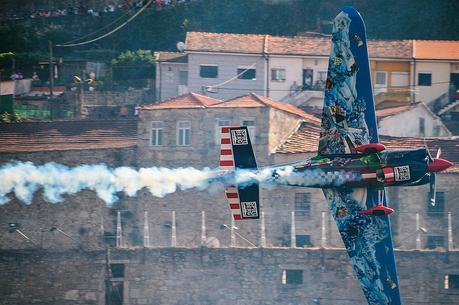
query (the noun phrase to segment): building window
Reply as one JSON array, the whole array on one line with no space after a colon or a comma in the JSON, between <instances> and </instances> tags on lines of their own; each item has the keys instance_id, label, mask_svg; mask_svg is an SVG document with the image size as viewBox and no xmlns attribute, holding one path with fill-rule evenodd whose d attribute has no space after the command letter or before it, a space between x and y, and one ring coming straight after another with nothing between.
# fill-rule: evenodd
<instances>
[{"instance_id":1,"label":"building window","mask_svg":"<svg viewBox=\"0 0 459 305\"><path fill-rule=\"evenodd\" d=\"M392 72L391 75L391 86L394 87L408 87L409 85L409 73L407 72Z\"/></svg>"},{"instance_id":2,"label":"building window","mask_svg":"<svg viewBox=\"0 0 459 305\"><path fill-rule=\"evenodd\" d=\"M153 121L151 124L151 143L149 143L153 146L161 146L163 143L163 122L157 121Z\"/></svg>"},{"instance_id":3,"label":"building window","mask_svg":"<svg viewBox=\"0 0 459 305\"><path fill-rule=\"evenodd\" d=\"M431 235L433 236L427 236L426 248L429 249L443 248L444 246L445 241L444 236L435 236Z\"/></svg>"},{"instance_id":4,"label":"building window","mask_svg":"<svg viewBox=\"0 0 459 305\"><path fill-rule=\"evenodd\" d=\"M295 193L295 215L300 216L306 216L310 215L310 202L311 194L309 193Z\"/></svg>"},{"instance_id":5,"label":"building window","mask_svg":"<svg viewBox=\"0 0 459 305\"><path fill-rule=\"evenodd\" d=\"M459 289L459 274L447 274L446 276L445 274L444 287L446 289Z\"/></svg>"},{"instance_id":6,"label":"building window","mask_svg":"<svg viewBox=\"0 0 459 305\"><path fill-rule=\"evenodd\" d=\"M115 264L110 264L111 277L116 278L124 277L125 269L125 264L119 263L113 263Z\"/></svg>"},{"instance_id":7,"label":"building window","mask_svg":"<svg viewBox=\"0 0 459 305\"><path fill-rule=\"evenodd\" d=\"M428 208L427 212L429 217L443 217L444 215L444 208L445 196L444 192L436 192L436 195L435 206L430 205L430 192L427 193Z\"/></svg>"},{"instance_id":8,"label":"building window","mask_svg":"<svg viewBox=\"0 0 459 305\"><path fill-rule=\"evenodd\" d=\"M238 68L237 71L238 79L253 80L257 79L256 78L256 69L250 68L245 68L241 67L243 68Z\"/></svg>"},{"instance_id":9,"label":"building window","mask_svg":"<svg viewBox=\"0 0 459 305\"><path fill-rule=\"evenodd\" d=\"M286 269L282 271L282 285L291 285L291 284L295 285L302 284L303 282L303 270L287 269Z\"/></svg>"},{"instance_id":10,"label":"building window","mask_svg":"<svg viewBox=\"0 0 459 305\"><path fill-rule=\"evenodd\" d=\"M187 86L188 84L188 71L184 70L180 70L179 73L179 85Z\"/></svg>"},{"instance_id":11,"label":"building window","mask_svg":"<svg viewBox=\"0 0 459 305\"><path fill-rule=\"evenodd\" d=\"M281 69L275 68L276 69L271 69L271 80L274 81L285 81L286 79L286 71L285 69Z\"/></svg>"},{"instance_id":12,"label":"building window","mask_svg":"<svg viewBox=\"0 0 459 305\"><path fill-rule=\"evenodd\" d=\"M383 71L376 71L375 78L375 83L376 87L387 87L387 72Z\"/></svg>"},{"instance_id":13,"label":"building window","mask_svg":"<svg viewBox=\"0 0 459 305\"><path fill-rule=\"evenodd\" d=\"M432 74L429 72L422 72L418 73L418 85L421 86L431 86L432 84Z\"/></svg>"},{"instance_id":14,"label":"building window","mask_svg":"<svg viewBox=\"0 0 459 305\"><path fill-rule=\"evenodd\" d=\"M310 235L296 235L296 247L307 247L312 246L312 244Z\"/></svg>"},{"instance_id":15,"label":"building window","mask_svg":"<svg viewBox=\"0 0 459 305\"><path fill-rule=\"evenodd\" d=\"M177 127L177 145L181 146L185 146L190 145L191 129L191 122L189 121L179 121Z\"/></svg>"},{"instance_id":16,"label":"building window","mask_svg":"<svg viewBox=\"0 0 459 305\"><path fill-rule=\"evenodd\" d=\"M200 68L200 77L203 78L217 78L218 76L218 66L214 65L201 65Z\"/></svg>"},{"instance_id":17,"label":"building window","mask_svg":"<svg viewBox=\"0 0 459 305\"><path fill-rule=\"evenodd\" d=\"M221 128L225 126L230 126L230 120L222 120L218 119L216 123L215 138L215 142L218 146L220 144L221 134Z\"/></svg>"},{"instance_id":18,"label":"building window","mask_svg":"<svg viewBox=\"0 0 459 305\"><path fill-rule=\"evenodd\" d=\"M420 136L424 136L425 134L425 119L423 118L419 118L419 132Z\"/></svg>"}]
</instances>

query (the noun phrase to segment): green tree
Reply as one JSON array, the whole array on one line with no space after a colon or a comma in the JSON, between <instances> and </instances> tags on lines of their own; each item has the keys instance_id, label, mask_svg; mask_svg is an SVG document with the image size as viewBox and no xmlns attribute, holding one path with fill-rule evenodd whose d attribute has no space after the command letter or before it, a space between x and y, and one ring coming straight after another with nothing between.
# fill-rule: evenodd
<instances>
[{"instance_id":1,"label":"green tree","mask_svg":"<svg viewBox=\"0 0 459 305\"><path fill-rule=\"evenodd\" d=\"M147 79L151 79L155 77L155 59L151 51L145 50L129 51L129 50L122 53L116 58L112 60L113 76L114 80L126 80Z\"/></svg>"}]
</instances>

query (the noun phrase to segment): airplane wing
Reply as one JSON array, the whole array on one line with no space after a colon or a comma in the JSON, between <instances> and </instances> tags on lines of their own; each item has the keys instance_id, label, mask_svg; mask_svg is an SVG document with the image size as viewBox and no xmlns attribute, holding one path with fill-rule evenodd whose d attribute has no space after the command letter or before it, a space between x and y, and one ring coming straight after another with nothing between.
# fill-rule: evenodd
<instances>
[{"instance_id":1,"label":"airplane wing","mask_svg":"<svg viewBox=\"0 0 459 305\"><path fill-rule=\"evenodd\" d=\"M365 28L363 21L359 13L354 8L346 7L334 20L332 42L326 86L319 149L319 155L353 153L355 147L365 144L379 142L377 128L371 84ZM390 226L389 216L366 216L358 212L376 205L381 200L386 204L383 190L367 189L351 189L335 188L323 190L329 205L329 210L336 222L345 246L351 259L357 277L362 287L368 304L374 305L391 304L401 304ZM382 196L378 198L380 191Z\"/></svg>"}]
</instances>

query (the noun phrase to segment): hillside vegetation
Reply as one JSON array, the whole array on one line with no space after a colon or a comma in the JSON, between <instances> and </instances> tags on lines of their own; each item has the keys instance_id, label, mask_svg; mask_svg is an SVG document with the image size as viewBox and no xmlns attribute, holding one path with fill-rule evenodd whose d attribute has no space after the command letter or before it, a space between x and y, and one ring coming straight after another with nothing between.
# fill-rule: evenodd
<instances>
[{"instance_id":1,"label":"hillside vegetation","mask_svg":"<svg viewBox=\"0 0 459 305\"><path fill-rule=\"evenodd\" d=\"M341 5L350 4L359 10L365 19L369 38L378 39L459 39L459 19L457 15L459 11L459 1L449 0L436 1L428 0L374 0L370 1L364 0L349 1L337 0L309 0L277 1L273 3L257 0L198 0L185 3L172 5L161 8L152 7L147 9L126 27L112 35L97 42L86 46L69 48L55 48L54 52L57 56L111 60L126 50L167 50L176 51L175 46L178 41L184 41L186 31L196 31L290 35L309 30L317 30L319 24L323 32L331 32L331 26L327 23L339 12ZM2 21L0 25L0 52L12 52L28 60L37 56L46 56L49 39L55 44L64 43L100 29L120 17L126 14L119 22L108 28L112 29L130 16L124 10L98 16L82 15L30 18ZM86 39L97 37L108 30L103 30Z\"/></svg>"}]
</instances>

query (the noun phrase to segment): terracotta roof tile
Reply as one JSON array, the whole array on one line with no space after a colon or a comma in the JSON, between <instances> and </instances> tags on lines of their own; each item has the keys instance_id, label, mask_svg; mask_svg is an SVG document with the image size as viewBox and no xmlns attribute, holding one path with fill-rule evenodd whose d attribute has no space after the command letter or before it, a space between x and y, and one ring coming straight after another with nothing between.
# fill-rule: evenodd
<instances>
[{"instance_id":1,"label":"terracotta roof tile","mask_svg":"<svg viewBox=\"0 0 459 305\"><path fill-rule=\"evenodd\" d=\"M291 37L279 36L269 36L268 41L268 53L273 54L300 55L310 55L325 56L329 56L330 50L330 38L326 37L311 37L295 36Z\"/></svg>"},{"instance_id":2,"label":"terracotta roof tile","mask_svg":"<svg viewBox=\"0 0 459 305\"><path fill-rule=\"evenodd\" d=\"M328 57L330 52L330 38L326 37L282 36L243 34L213 33L200 32L187 32L185 51L220 52L237 53L260 54L264 51L270 54L303 55ZM375 58L412 58L412 40L369 40L368 45L370 57Z\"/></svg>"},{"instance_id":3,"label":"terracotta roof tile","mask_svg":"<svg viewBox=\"0 0 459 305\"><path fill-rule=\"evenodd\" d=\"M146 105L141 108L141 110L175 109L202 108L238 108L271 107L298 116L307 121L319 125L321 120L310 114L309 114L293 105L279 102L252 93L224 101L223 101L191 92L177 97L174 97L159 103Z\"/></svg>"},{"instance_id":4,"label":"terracotta roof tile","mask_svg":"<svg viewBox=\"0 0 459 305\"><path fill-rule=\"evenodd\" d=\"M388 117L407 111L411 110L417 107L419 103L415 103L417 104L408 104L401 106L394 107L381 109L376 111L376 116L381 119Z\"/></svg>"},{"instance_id":5,"label":"terracotta roof tile","mask_svg":"<svg viewBox=\"0 0 459 305\"><path fill-rule=\"evenodd\" d=\"M429 40L415 40L415 59L434 59L438 60L440 59L459 60L459 41L451 41Z\"/></svg>"},{"instance_id":6,"label":"terracotta roof tile","mask_svg":"<svg viewBox=\"0 0 459 305\"><path fill-rule=\"evenodd\" d=\"M389 58L408 59L412 59L412 48L413 44L412 40L373 40L369 39L368 42L368 50L370 58Z\"/></svg>"},{"instance_id":7,"label":"terracotta roof tile","mask_svg":"<svg viewBox=\"0 0 459 305\"><path fill-rule=\"evenodd\" d=\"M214 33L202 32L187 32L185 44L185 51L202 51L223 52L250 53L261 54L263 50L264 35L240 34Z\"/></svg>"},{"instance_id":8,"label":"terracotta roof tile","mask_svg":"<svg viewBox=\"0 0 459 305\"><path fill-rule=\"evenodd\" d=\"M442 153L442 157L454 163L454 166L448 169L445 173L459 173L459 138L452 139L436 138L429 138L423 139L421 138L403 137L380 136L380 142L385 145L388 149L410 149L427 145L433 156L441 146ZM284 154L305 153L316 153L319 138L320 128L306 123L303 123L297 131L292 134L276 149L276 153Z\"/></svg>"},{"instance_id":9,"label":"terracotta roof tile","mask_svg":"<svg viewBox=\"0 0 459 305\"><path fill-rule=\"evenodd\" d=\"M95 121L87 120L82 121L65 121L14 123L8 124L0 124L0 153L25 152L50 151L80 150L112 148L123 148L136 146L137 136L137 120L99 120Z\"/></svg>"},{"instance_id":10,"label":"terracotta roof tile","mask_svg":"<svg viewBox=\"0 0 459 305\"><path fill-rule=\"evenodd\" d=\"M142 107L141 110L148 110L167 109L190 108L205 108L215 104L223 102L220 100L205 96L195 93L191 92L180 96L175 97L162 101L158 103L149 104Z\"/></svg>"},{"instance_id":11,"label":"terracotta roof tile","mask_svg":"<svg viewBox=\"0 0 459 305\"><path fill-rule=\"evenodd\" d=\"M244 95L227 100L213 106L211 107L216 108L239 108L239 107L243 108L264 107L265 107L265 104L260 101L260 100L256 98L254 94L248 94Z\"/></svg>"},{"instance_id":12,"label":"terracotta roof tile","mask_svg":"<svg viewBox=\"0 0 459 305\"><path fill-rule=\"evenodd\" d=\"M167 52L161 51L163 52L158 52L157 57L157 61L162 62L166 62L164 61L171 62L181 62L185 63L188 62L188 55L184 53L178 52Z\"/></svg>"},{"instance_id":13,"label":"terracotta roof tile","mask_svg":"<svg viewBox=\"0 0 459 305\"><path fill-rule=\"evenodd\" d=\"M266 97L260 96L254 93L249 94L245 95L228 100L218 104L213 105L212 108L218 108L229 107L233 108L240 107L246 108L259 107L271 107L298 116L307 121L318 125L321 121L313 115L309 114L293 105L279 102Z\"/></svg>"},{"instance_id":14,"label":"terracotta roof tile","mask_svg":"<svg viewBox=\"0 0 459 305\"><path fill-rule=\"evenodd\" d=\"M318 118L313 115L306 112L295 106L291 104L286 103L282 103L268 98L266 97L257 95L253 93L250 94L256 97L262 102L266 105L267 105L276 109L294 114L306 120L306 121L320 125L321 121L322 120Z\"/></svg>"}]
</instances>

